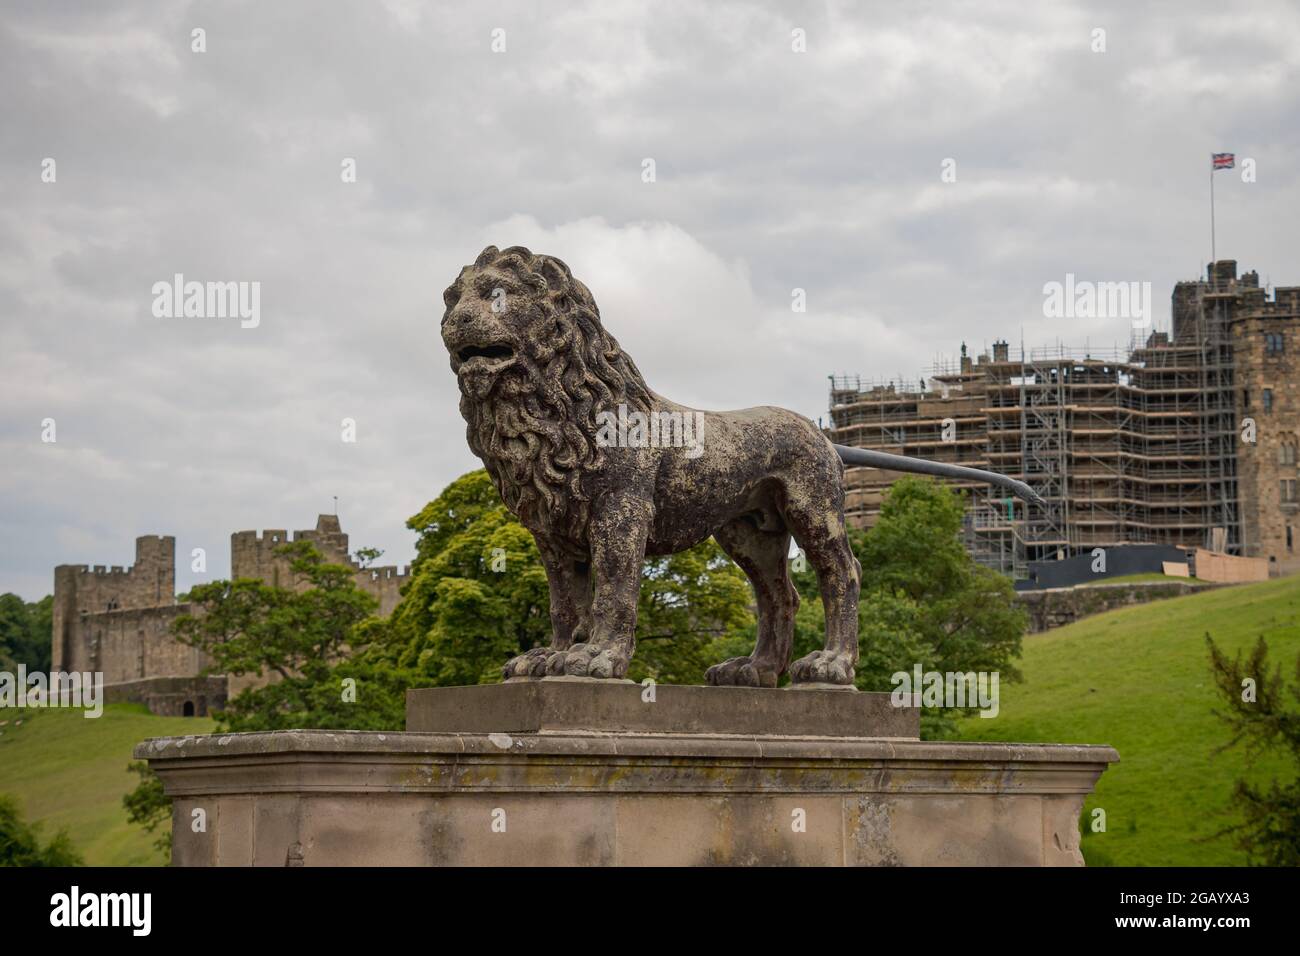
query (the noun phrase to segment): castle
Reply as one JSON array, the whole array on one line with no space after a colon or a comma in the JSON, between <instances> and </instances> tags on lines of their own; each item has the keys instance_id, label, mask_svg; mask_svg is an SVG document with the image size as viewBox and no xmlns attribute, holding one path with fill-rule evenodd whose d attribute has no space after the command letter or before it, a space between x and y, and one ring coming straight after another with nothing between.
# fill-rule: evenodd
<instances>
[{"instance_id":1,"label":"castle","mask_svg":"<svg viewBox=\"0 0 1300 956\"><path fill-rule=\"evenodd\" d=\"M1014 357L1002 340L973 361L963 350L959 365L937 367L928 383L871 383L832 377L829 436L836 442L997 471L1025 480L1048 504L1034 510L985 486L968 482L967 544L979 562L1020 579L1028 565L1121 545L1146 544L1205 549L1263 561L1272 575L1300 572L1300 498L1297 494L1297 452L1300 442L1300 286L1265 289L1254 271L1238 274L1235 260L1211 262L1204 277L1175 284L1170 332L1148 331L1121 352L1040 348ZM846 515L854 525L871 526L894 474L856 468L847 474Z\"/></svg>"},{"instance_id":2,"label":"castle","mask_svg":"<svg viewBox=\"0 0 1300 956\"><path fill-rule=\"evenodd\" d=\"M203 716L223 706L229 697L260 681L254 676L199 676L211 662L203 652L178 642L170 632L174 618L192 611L192 604L178 602L175 587L175 537L150 535L136 538L135 561L129 568L96 566L62 565L55 567L52 638L52 670L103 672L106 702L141 701L154 713L177 716ZM336 515L319 515L315 528L291 533L283 530L241 531L231 535L231 579L254 578L272 586L299 588L287 557L274 552L291 541L311 541L329 562L353 566L357 585L379 601L378 614L388 616L396 606L408 572L395 566L363 567L349 554L349 540Z\"/></svg>"}]
</instances>

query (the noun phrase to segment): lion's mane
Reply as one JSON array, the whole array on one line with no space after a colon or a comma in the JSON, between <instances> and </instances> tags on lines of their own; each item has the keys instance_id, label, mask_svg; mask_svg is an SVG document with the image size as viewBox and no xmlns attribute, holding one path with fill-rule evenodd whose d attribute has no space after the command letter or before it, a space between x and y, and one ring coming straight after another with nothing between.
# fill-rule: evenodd
<instances>
[{"instance_id":1,"label":"lion's mane","mask_svg":"<svg viewBox=\"0 0 1300 956\"><path fill-rule=\"evenodd\" d=\"M561 260L517 246L501 250L489 245L443 294L449 310L454 307L479 271L506 273L528 291L524 305L530 315L514 365L503 372L489 394L478 400L462 394L460 409L466 421L469 447L482 459L503 502L528 528L560 534L573 541L586 542L591 502L590 478L606 466L606 450L596 443L598 412L615 412L621 403L631 411L649 412L652 394L632 360L603 327L594 297ZM558 329L562 337L558 346L553 335Z\"/></svg>"}]
</instances>

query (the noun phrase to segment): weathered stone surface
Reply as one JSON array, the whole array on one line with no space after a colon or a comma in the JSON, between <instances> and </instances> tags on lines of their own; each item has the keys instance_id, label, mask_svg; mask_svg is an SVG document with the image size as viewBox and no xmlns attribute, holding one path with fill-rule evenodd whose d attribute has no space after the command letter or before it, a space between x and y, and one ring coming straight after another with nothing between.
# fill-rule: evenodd
<instances>
[{"instance_id":1,"label":"weathered stone surface","mask_svg":"<svg viewBox=\"0 0 1300 956\"><path fill-rule=\"evenodd\" d=\"M402 733L289 731L156 739L137 746L174 799L173 862L177 865L662 865L753 864L858 865L1079 865L1077 819L1084 798L1116 753L1110 747L920 742L908 739L671 733ZM197 834L189 824L199 807L207 814L208 828Z\"/></svg>"},{"instance_id":2,"label":"weathered stone surface","mask_svg":"<svg viewBox=\"0 0 1300 956\"><path fill-rule=\"evenodd\" d=\"M862 693L842 690L776 689L658 685L651 690L632 683L543 679L482 686L411 689L407 693L407 727L409 731L451 733L516 733L594 731L605 733L653 733L918 738L920 716L914 707L895 708L888 693Z\"/></svg>"}]
</instances>

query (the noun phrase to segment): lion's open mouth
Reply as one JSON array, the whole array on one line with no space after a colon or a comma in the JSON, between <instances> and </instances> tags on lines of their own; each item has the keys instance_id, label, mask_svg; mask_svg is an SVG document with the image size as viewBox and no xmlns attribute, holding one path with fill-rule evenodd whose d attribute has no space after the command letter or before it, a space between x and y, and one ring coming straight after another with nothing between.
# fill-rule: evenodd
<instances>
[{"instance_id":1,"label":"lion's open mouth","mask_svg":"<svg viewBox=\"0 0 1300 956\"><path fill-rule=\"evenodd\" d=\"M484 358L490 361L513 357L513 350L507 345L490 345L488 346L471 346L460 349L457 354L461 362L467 362L474 358Z\"/></svg>"}]
</instances>

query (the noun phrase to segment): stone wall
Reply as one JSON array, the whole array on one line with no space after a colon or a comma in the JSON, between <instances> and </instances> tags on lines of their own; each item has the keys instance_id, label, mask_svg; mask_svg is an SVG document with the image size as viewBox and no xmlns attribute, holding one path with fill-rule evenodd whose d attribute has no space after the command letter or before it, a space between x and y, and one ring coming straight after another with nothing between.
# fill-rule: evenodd
<instances>
[{"instance_id":1,"label":"stone wall","mask_svg":"<svg viewBox=\"0 0 1300 956\"><path fill-rule=\"evenodd\" d=\"M1217 586L1184 581L1165 582L1106 584L1017 592L1016 598L1028 615L1027 633L1037 633L1116 608L1185 595Z\"/></svg>"},{"instance_id":2,"label":"stone wall","mask_svg":"<svg viewBox=\"0 0 1300 956\"><path fill-rule=\"evenodd\" d=\"M176 617L193 610L190 604L172 604L167 606L107 611L80 615L72 627L64 669L103 672L105 683L118 683L152 677L184 677L197 675L208 663L206 655L177 641L171 634L171 626Z\"/></svg>"},{"instance_id":3,"label":"stone wall","mask_svg":"<svg viewBox=\"0 0 1300 956\"><path fill-rule=\"evenodd\" d=\"M190 716L205 717L225 706L229 693L227 678L222 676L205 677L159 677L104 685L105 703L133 702L144 703L151 713L163 716Z\"/></svg>"}]
</instances>

